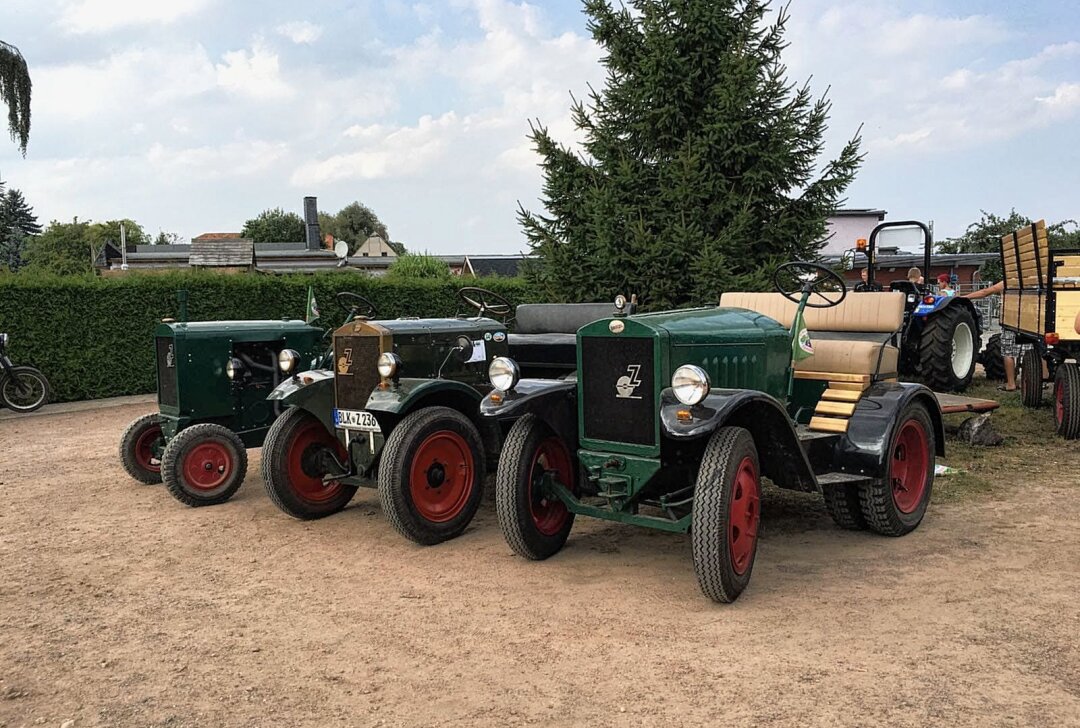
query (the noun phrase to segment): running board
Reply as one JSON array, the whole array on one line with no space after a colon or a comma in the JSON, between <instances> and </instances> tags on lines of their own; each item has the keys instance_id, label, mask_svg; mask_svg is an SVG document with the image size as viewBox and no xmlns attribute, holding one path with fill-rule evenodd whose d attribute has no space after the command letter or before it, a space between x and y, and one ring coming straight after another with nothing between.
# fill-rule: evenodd
<instances>
[{"instance_id":1,"label":"running board","mask_svg":"<svg viewBox=\"0 0 1080 728\"><path fill-rule=\"evenodd\" d=\"M846 473L837 471L821 474L816 476L819 486L860 485L869 484L873 479L865 475Z\"/></svg>"}]
</instances>

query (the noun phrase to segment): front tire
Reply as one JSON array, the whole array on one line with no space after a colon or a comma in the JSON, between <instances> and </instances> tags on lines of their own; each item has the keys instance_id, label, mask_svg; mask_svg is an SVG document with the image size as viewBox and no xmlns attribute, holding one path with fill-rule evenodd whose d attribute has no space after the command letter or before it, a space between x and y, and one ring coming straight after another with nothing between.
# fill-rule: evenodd
<instances>
[{"instance_id":1,"label":"front tire","mask_svg":"<svg viewBox=\"0 0 1080 728\"><path fill-rule=\"evenodd\" d=\"M747 430L737 427L721 427L711 436L703 455L695 489L692 516L691 542L695 570L702 593L717 602L729 603L734 601L748 585L756 555L761 493L758 454L753 438Z\"/></svg>"},{"instance_id":2,"label":"front tire","mask_svg":"<svg viewBox=\"0 0 1080 728\"><path fill-rule=\"evenodd\" d=\"M1029 408L1039 408L1042 403L1042 363L1040 355L1035 347L1031 347L1024 352L1021 359L1020 385L1022 405Z\"/></svg>"},{"instance_id":3,"label":"front tire","mask_svg":"<svg viewBox=\"0 0 1080 728\"><path fill-rule=\"evenodd\" d=\"M935 391L958 392L965 390L970 383L974 372L977 349L975 345L977 327L970 311L962 305L953 303L926 318L919 343L920 355L920 374L928 386Z\"/></svg>"},{"instance_id":4,"label":"front tire","mask_svg":"<svg viewBox=\"0 0 1080 728\"><path fill-rule=\"evenodd\" d=\"M150 485L162 483L161 466L161 458L166 445L157 413L151 413L142 416L131 422L122 435L119 447L119 456L123 467L130 476L139 482Z\"/></svg>"},{"instance_id":5,"label":"front tire","mask_svg":"<svg viewBox=\"0 0 1080 728\"><path fill-rule=\"evenodd\" d=\"M879 534L890 536L902 536L915 529L923 518L931 497L934 474L936 448L933 422L925 406L918 402L907 405L899 418L890 441L885 477L860 489L862 511L868 527Z\"/></svg>"},{"instance_id":6,"label":"front tire","mask_svg":"<svg viewBox=\"0 0 1080 728\"><path fill-rule=\"evenodd\" d=\"M989 381L1005 381L1006 375L1000 341L1002 335L998 334L994 334L989 339L985 348L982 353L981 362L984 368L986 379Z\"/></svg>"},{"instance_id":7,"label":"front tire","mask_svg":"<svg viewBox=\"0 0 1080 728\"><path fill-rule=\"evenodd\" d=\"M202 423L181 430L166 446L161 459L162 479L171 494L180 502L192 507L216 505L227 501L241 486L246 475L247 457L245 446L236 433L218 424Z\"/></svg>"},{"instance_id":8,"label":"front tire","mask_svg":"<svg viewBox=\"0 0 1080 728\"><path fill-rule=\"evenodd\" d=\"M311 520L329 516L343 509L356 493L357 487L334 480L324 482L322 477L328 473L326 454L333 453L339 461L345 462L347 455L333 432L328 431L321 421L308 411L295 407L288 407L275 421L268 432L262 450L262 471L265 489L273 503L286 514L301 520Z\"/></svg>"},{"instance_id":9,"label":"front tire","mask_svg":"<svg viewBox=\"0 0 1080 728\"><path fill-rule=\"evenodd\" d=\"M472 421L459 411L445 407L427 407L407 415L394 427L386 441L378 469L378 489L383 509L394 528L409 540L422 545L433 545L459 536L472 520L480 504L485 470L485 455L480 435Z\"/></svg>"},{"instance_id":10,"label":"front tire","mask_svg":"<svg viewBox=\"0 0 1080 728\"><path fill-rule=\"evenodd\" d=\"M1077 364L1065 363L1058 367L1055 378L1054 395L1056 433L1066 439L1077 439L1080 435L1080 368Z\"/></svg>"},{"instance_id":11,"label":"front tire","mask_svg":"<svg viewBox=\"0 0 1080 728\"><path fill-rule=\"evenodd\" d=\"M500 528L509 546L518 555L531 560L547 559L562 549L573 526L574 516L560 499L551 497L543 491L543 475L552 470L559 483L572 492L576 490L575 475L577 471L574 460L564 441L536 416L528 413L511 427L504 444L496 477L496 512Z\"/></svg>"},{"instance_id":12,"label":"front tire","mask_svg":"<svg viewBox=\"0 0 1080 728\"><path fill-rule=\"evenodd\" d=\"M15 412L28 413L35 411L41 407L48 401L50 393L50 385L44 375L34 367L24 366L16 366L11 369L10 374L0 379L0 403Z\"/></svg>"}]
</instances>

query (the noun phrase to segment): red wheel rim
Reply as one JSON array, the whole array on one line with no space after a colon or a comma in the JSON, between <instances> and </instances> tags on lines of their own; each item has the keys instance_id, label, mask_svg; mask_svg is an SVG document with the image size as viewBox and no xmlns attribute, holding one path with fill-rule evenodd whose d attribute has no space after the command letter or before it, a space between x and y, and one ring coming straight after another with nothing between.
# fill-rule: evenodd
<instances>
[{"instance_id":1,"label":"red wheel rim","mask_svg":"<svg viewBox=\"0 0 1080 728\"><path fill-rule=\"evenodd\" d=\"M739 464L733 484L729 512L728 543L732 566L735 573L740 575L745 574L750 565L756 542L760 513L759 479L756 465L752 457L746 456Z\"/></svg>"},{"instance_id":2,"label":"red wheel rim","mask_svg":"<svg viewBox=\"0 0 1080 728\"><path fill-rule=\"evenodd\" d=\"M185 483L197 490L206 491L217 489L227 482L233 471L235 464L232 453L228 447L218 442L209 440L200 442L184 455L182 470Z\"/></svg>"},{"instance_id":3,"label":"red wheel rim","mask_svg":"<svg viewBox=\"0 0 1080 728\"><path fill-rule=\"evenodd\" d=\"M563 502L556 498L549 498L542 487L545 472L554 471L558 482L573 491L574 487L572 459L562 440L556 436L549 436L541 442L534 453L530 470L528 495L530 512L534 525L539 532L548 536L556 534L563 528L570 517L570 513Z\"/></svg>"},{"instance_id":4,"label":"red wheel rim","mask_svg":"<svg viewBox=\"0 0 1080 728\"><path fill-rule=\"evenodd\" d=\"M1059 426L1063 423L1065 410L1064 405L1064 389L1063 382L1059 379L1055 384L1055 414L1056 422Z\"/></svg>"},{"instance_id":5,"label":"red wheel rim","mask_svg":"<svg viewBox=\"0 0 1080 728\"><path fill-rule=\"evenodd\" d=\"M134 454L137 464L144 470L155 473L160 472L160 458L154 446L159 445L162 438L162 431L160 425L154 424L143 430L136 439L134 446Z\"/></svg>"},{"instance_id":6,"label":"red wheel rim","mask_svg":"<svg viewBox=\"0 0 1080 728\"><path fill-rule=\"evenodd\" d=\"M303 501L317 504L329 501L337 497L342 488L340 481L334 480L324 482L318 473L310 472L310 463L314 454L320 450L328 448L334 450L340 460L345 460L346 452L335 436L331 433L316 419L310 417L296 430L291 441L288 445L285 455L290 487L294 494ZM305 462L309 463L309 467L305 469Z\"/></svg>"},{"instance_id":7,"label":"red wheel rim","mask_svg":"<svg viewBox=\"0 0 1080 728\"><path fill-rule=\"evenodd\" d=\"M441 523L452 520L465 508L473 489L475 465L472 453L465 439L457 433L449 430L440 430L430 435L419 445L409 470L409 492L414 506L419 515L430 522Z\"/></svg>"},{"instance_id":8,"label":"red wheel rim","mask_svg":"<svg viewBox=\"0 0 1080 728\"><path fill-rule=\"evenodd\" d=\"M891 455L890 472L893 500L898 509L904 513L912 513L917 509L924 495L928 479L929 451L927 432L918 420L909 419L902 426L896 438Z\"/></svg>"}]
</instances>

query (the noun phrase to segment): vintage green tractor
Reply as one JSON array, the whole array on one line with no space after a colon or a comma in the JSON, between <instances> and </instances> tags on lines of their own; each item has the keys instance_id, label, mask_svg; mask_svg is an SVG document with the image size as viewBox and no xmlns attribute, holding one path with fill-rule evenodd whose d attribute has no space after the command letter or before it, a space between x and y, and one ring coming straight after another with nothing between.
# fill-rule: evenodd
<instances>
[{"instance_id":1,"label":"vintage green tractor","mask_svg":"<svg viewBox=\"0 0 1080 728\"><path fill-rule=\"evenodd\" d=\"M484 473L500 449L499 427L481 425L477 405L489 388L487 369L493 358L516 353L536 376L562 376L574 371L577 328L609 312L605 304L523 305L511 322L512 304L490 291L471 287L459 291L461 304L474 310L475 316L439 319L355 320L334 332L334 369L297 372L274 390L269 399L289 407L271 428L263 448L262 465L265 486L273 502L293 518L316 519L344 509L359 487L377 487L386 516L401 534L419 544L433 544L458 536L471 521L480 503Z\"/></svg>"},{"instance_id":2,"label":"vintage green tractor","mask_svg":"<svg viewBox=\"0 0 1080 728\"><path fill-rule=\"evenodd\" d=\"M164 481L172 495L188 506L214 505L228 500L243 483L247 466L246 448L260 447L273 421L281 414L282 405L265 399L284 377L281 369L313 368L329 361L330 355L323 330L296 320L177 322L166 319L155 328L159 412L139 417L128 426L120 440L120 459L127 473L147 485ZM374 316L375 306L358 294L341 292L337 299L347 313L347 322L357 316Z\"/></svg>"},{"instance_id":3,"label":"vintage green tractor","mask_svg":"<svg viewBox=\"0 0 1080 728\"><path fill-rule=\"evenodd\" d=\"M899 352L889 341L903 320L905 296L897 291L846 296L844 283L834 272L812 263L787 263L776 270L777 293L725 293L719 307L630 315L620 295L613 315L579 330L577 381L529 380L511 358L494 359L489 374L493 388L481 405L482 416L507 430L496 479L496 505L499 524L513 552L530 559L546 559L563 548L576 514L690 534L694 564L701 590L715 601L734 601L748 584L757 550L762 475L782 488L822 492L830 514L839 526L897 536L913 530L923 518L931 493L936 454L943 454L943 426L935 395L923 385L896 383Z\"/></svg>"}]
</instances>

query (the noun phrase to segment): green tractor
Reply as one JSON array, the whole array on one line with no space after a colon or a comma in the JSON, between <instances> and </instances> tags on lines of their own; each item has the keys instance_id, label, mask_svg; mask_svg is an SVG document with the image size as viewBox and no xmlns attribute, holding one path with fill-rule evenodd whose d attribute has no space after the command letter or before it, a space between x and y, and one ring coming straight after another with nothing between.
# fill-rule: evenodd
<instances>
[{"instance_id":1,"label":"green tractor","mask_svg":"<svg viewBox=\"0 0 1080 728\"><path fill-rule=\"evenodd\" d=\"M215 505L230 499L244 481L247 468L247 448L261 447L272 422L281 414L282 405L266 398L285 376L282 371L316 367L330 360L323 330L296 320L181 322L166 319L155 328L159 412L137 417L121 436L119 452L122 465L133 478L145 484L165 483L173 497L189 506ZM358 294L341 292L337 300L347 312L347 320L375 315L374 305Z\"/></svg>"},{"instance_id":2,"label":"green tractor","mask_svg":"<svg viewBox=\"0 0 1080 728\"><path fill-rule=\"evenodd\" d=\"M515 311L508 301L489 291L469 286L458 292L460 302L475 315L440 319L354 320L333 334L333 368L294 372L271 393L270 401L288 407L271 428L261 454L264 484L273 502L288 515L304 520L324 517L342 510L360 487L377 488L383 508L394 528L410 540L424 545L438 543L461 534L474 516L481 499L484 474L501 448L500 429L479 420L479 401L491 389L486 373L493 358L516 355L534 376L564 377L575 370L577 328L608 313L608 304L522 305Z\"/></svg>"},{"instance_id":3,"label":"green tractor","mask_svg":"<svg viewBox=\"0 0 1080 728\"><path fill-rule=\"evenodd\" d=\"M495 358L488 373L493 388L481 405L482 416L506 432L496 480L496 509L501 530L513 551L529 560L547 559L563 548L577 514L691 535L694 566L702 592L718 602L733 602L749 583L757 549L762 475L783 488L822 493L831 516L839 526L898 537L919 526L930 500L936 455L944 454L942 417L934 394L923 385L896 382L900 351L890 341L904 318L905 295L895 291L848 296L842 279L826 267L801 262L781 265L773 276L778 293L724 293L718 307L629 315L623 297L616 298L614 314L579 329L577 381L529 379L512 358Z\"/></svg>"}]
</instances>

